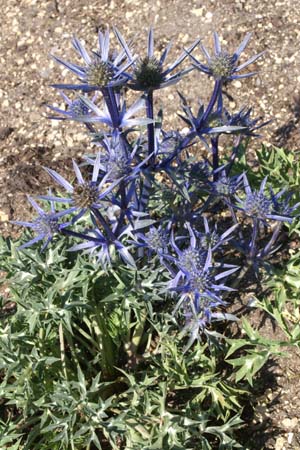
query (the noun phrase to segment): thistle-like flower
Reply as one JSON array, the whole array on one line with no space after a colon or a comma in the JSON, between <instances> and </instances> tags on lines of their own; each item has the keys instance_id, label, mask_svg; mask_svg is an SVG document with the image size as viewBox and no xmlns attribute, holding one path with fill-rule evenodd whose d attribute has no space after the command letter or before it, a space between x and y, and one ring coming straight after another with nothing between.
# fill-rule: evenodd
<instances>
[{"instance_id":1,"label":"thistle-like flower","mask_svg":"<svg viewBox=\"0 0 300 450\"><path fill-rule=\"evenodd\" d=\"M100 143L104 150L101 154L101 160L99 164L100 170L107 174L106 182L113 182L122 179L127 182L135 178L144 167L151 156L144 158L140 156L138 151L140 148L140 140L138 139L134 145L130 145L124 140L120 134L116 134L111 137L105 136ZM90 164L94 166L97 160L89 157L87 160Z\"/></svg>"},{"instance_id":2,"label":"thistle-like flower","mask_svg":"<svg viewBox=\"0 0 300 450\"><path fill-rule=\"evenodd\" d=\"M184 301L189 300L193 302L193 305L197 313L201 312L204 301L209 303L211 307L217 307L225 304L221 297L221 291L233 291L233 289L222 284L218 284L218 281L228 276L238 270L238 267L233 267L221 273L216 273L216 269L213 265L212 260L212 253L210 247L206 253L206 258L204 264L200 266L195 266L189 270L185 270L184 277L181 277L180 282L173 282L169 283L169 288L173 291L180 293L180 298L175 309L176 310L181 306Z\"/></svg>"},{"instance_id":3,"label":"thistle-like flower","mask_svg":"<svg viewBox=\"0 0 300 450\"><path fill-rule=\"evenodd\" d=\"M148 251L148 256L154 253L160 256L164 256L167 255L168 251L169 237L167 231L162 228L161 226L157 227L151 226L148 232L144 233L136 233L136 240L135 244L139 247L146 248Z\"/></svg>"},{"instance_id":4,"label":"thistle-like flower","mask_svg":"<svg viewBox=\"0 0 300 450\"><path fill-rule=\"evenodd\" d=\"M240 45L232 55L228 54L227 52L222 50L218 34L215 31L214 36L214 54L212 57L204 45L200 42L200 47L207 61L205 65L190 54L190 56L193 62L193 66L200 71L213 77L215 80L228 81L236 79L247 78L257 73L253 72L240 74L240 72L261 57L264 52L255 55L245 62L239 65L238 66L238 61L242 52L244 51L251 37L251 33L248 33Z\"/></svg>"},{"instance_id":5,"label":"thistle-like flower","mask_svg":"<svg viewBox=\"0 0 300 450\"><path fill-rule=\"evenodd\" d=\"M46 105L50 109L59 115L49 116L50 119L63 120L67 120L84 121L91 114L91 110L86 104L83 100L84 97L76 97L75 100L72 100L66 96L61 90L59 93L66 103L68 108L66 110L52 106L53 105ZM93 101L95 100L96 96L94 96Z\"/></svg>"},{"instance_id":6,"label":"thistle-like flower","mask_svg":"<svg viewBox=\"0 0 300 450\"><path fill-rule=\"evenodd\" d=\"M223 113L215 112L217 113L211 113L206 120L203 120L205 114L204 105L201 103L199 103L199 107L196 115L195 116L187 102L186 98L180 93L178 93L180 97L183 114L178 114L181 119L191 128L191 132L190 139L197 135L206 145L206 140L205 135L210 136L218 135L223 134L233 134L238 132L242 132L245 128L245 125L236 121L236 123L230 122L227 117L225 117Z\"/></svg>"},{"instance_id":7,"label":"thistle-like flower","mask_svg":"<svg viewBox=\"0 0 300 450\"><path fill-rule=\"evenodd\" d=\"M97 227L87 233L78 233L77 236L85 241L70 248L69 251L79 251L83 250L85 254L89 254L91 256L95 256L104 270L111 266L115 258L117 252L125 263L127 265L132 268L136 268L135 262L129 251L126 247L120 240L121 236L118 239L113 236L107 237ZM97 226L94 216L93 217L93 223ZM72 234L74 237L75 233Z\"/></svg>"},{"instance_id":8,"label":"thistle-like flower","mask_svg":"<svg viewBox=\"0 0 300 450\"><path fill-rule=\"evenodd\" d=\"M284 191L280 191L279 193L268 196L265 194L265 190L267 179L267 177L263 180L259 189L252 191L247 178L245 174L243 176L245 192L246 196L242 199L236 197L238 202L236 208L244 212L245 214L253 219L257 219L262 221L267 224L267 219L291 223L293 219L290 215L292 211L288 209L287 204L280 205L279 198L283 195Z\"/></svg>"},{"instance_id":9,"label":"thistle-like flower","mask_svg":"<svg viewBox=\"0 0 300 450\"><path fill-rule=\"evenodd\" d=\"M56 56L52 56L56 61L64 66L79 78L80 84L54 84L53 87L61 89L68 89L81 90L85 92L97 91L109 87L113 87L122 85L132 78L126 71L134 62L134 56L127 61L126 54L123 50L116 54L110 52L109 33L108 29L104 34L100 31L98 36L99 46L99 50L95 52L90 56L87 52L84 46L75 36L72 41L73 46L76 51L83 59L85 64L82 66L69 62L63 60ZM117 32L119 37L120 32Z\"/></svg>"},{"instance_id":10,"label":"thistle-like flower","mask_svg":"<svg viewBox=\"0 0 300 450\"><path fill-rule=\"evenodd\" d=\"M18 225L30 228L36 233L36 237L35 237L18 248L21 249L29 247L40 241L44 241L41 251L45 250L48 245L55 235L59 234L61 230L70 225L70 222L64 223L59 223L59 218L66 214L63 212L56 212L55 209L54 203L52 200L50 203L50 211L48 212L42 209L37 203L34 199L29 196L28 195L28 199L32 206L37 212L38 216L33 222L17 221L12 221L12 223Z\"/></svg>"},{"instance_id":11,"label":"thistle-like flower","mask_svg":"<svg viewBox=\"0 0 300 450\"><path fill-rule=\"evenodd\" d=\"M176 83L181 79L183 75L189 72L191 68L180 70L175 73L173 73L199 43L198 39L191 45L187 51L182 53L175 62L171 64L166 68L164 67L165 61L171 48L171 44L170 42L158 60L154 55L154 41L153 30L151 27L148 34L148 39L147 56L137 59L134 64L133 79L129 81L129 86L133 89L148 92L166 87ZM120 34L119 36L119 41L127 55L128 58L132 60L132 55L126 43Z\"/></svg>"},{"instance_id":12,"label":"thistle-like flower","mask_svg":"<svg viewBox=\"0 0 300 450\"><path fill-rule=\"evenodd\" d=\"M235 195L242 184L244 179L244 174L231 177L227 176L224 169L220 170L219 168L216 172L218 173L218 179L212 182L209 182L210 190L211 194L218 197L225 199L229 199Z\"/></svg>"},{"instance_id":13,"label":"thistle-like flower","mask_svg":"<svg viewBox=\"0 0 300 450\"><path fill-rule=\"evenodd\" d=\"M70 196L68 197L60 197L49 195L46 196L42 195L37 197L46 200L69 204L71 206L63 212L66 214L77 212L76 216L73 218L72 223L79 219L86 211L99 208L101 207L101 200L107 197L109 193L113 190L120 180L117 180L111 183L108 182L109 174L107 174L102 178L100 182L98 181L100 168L100 153L98 153L93 169L92 177L91 181L85 181L79 168L75 161L73 159L73 165L77 181L73 187L67 180L52 169L46 168L45 169L50 176L61 186L65 189Z\"/></svg>"},{"instance_id":14,"label":"thistle-like flower","mask_svg":"<svg viewBox=\"0 0 300 450\"><path fill-rule=\"evenodd\" d=\"M241 134L246 136L259 137L259 134L256 133L257 131L271 122L271 120L260 123L261 117L253 119L251 117L252 108L247 108L243 107L238 113L233 114L229 114L229 113L224 107L224 113L227 119L227 121L230 126L234 126L241 127L241 129L237 130L237 134Z\"/></svg>"},{"instance_id":15,"label":"thistle-like flower","mask_svg":"<svg viewBox=\"0 0 300 450\"><path fill-rule=\"evenodd\" d=\"M205 231L204 233L197 232L197 236L199 240L200 245L204 250L208 251L210 247L213 253L217 248L224 244L233 238L232 234L239 224L232 225L230 228L220 235L218 232L216 223L213 230L210 229L208 222L205 216L203 216L204 225Z\"/></svg>"}]
</instances>

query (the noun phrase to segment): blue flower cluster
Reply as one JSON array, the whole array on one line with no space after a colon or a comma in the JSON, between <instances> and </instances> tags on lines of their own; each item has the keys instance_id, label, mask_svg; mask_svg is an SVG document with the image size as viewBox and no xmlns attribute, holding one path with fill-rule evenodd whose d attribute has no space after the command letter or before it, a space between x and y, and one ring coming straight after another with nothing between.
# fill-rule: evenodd
<instances>
[{"instance_id":1,"label":"blue flower cluster","mask_svg":"<svg viewBox=\"0 0 300 450\"><path fill-rule=\"evenodd\" d=\"M43 250L58 233L81 240L69 250L90 253L106 269L121 262L133 270L139 270L147 264L159 266L164 277L168 278L166 290L175 298L175 313L180 311L193 340L215 320L233 319L223 311L226 306L225 298L233 289L228 285L231 275L239 270L243 262L256 268L274 251L282 223L293 221L298 205L290 205L291 193L267 191L267 178L257 190L251 187L245 173L232 173L241 143L257 136L257 131L267 123L251 117L251 108L244 108L232 113L225 108L222 87L234 79L243 79L256 74L243 71L260 58L263 52L240 64L238 62L250 39L249 33L233 54L221 49L219 36L214 32L214 51L213 56L198 39L172 63L166 63L171 44L159 55L155 52L153 30L149 31L145 55L136 55L119 31L114 29L118 50L111 50L109 30L99 33L97 50L91 52L75 37L72 42L75 50L83 61L82 65L66 61L57 56L52 58L78 77L78 84L54 84L66 105L66 109L49 106L52 119L76 121L82 123L90 133L96 150L94 155L87 155L81 165L73 160L74 178L71 183L61 174L49 168L44 168L62 193L42 195L28 199L38 215L32 222L15 221L16 224L31 228L37 234L22 249L43 240ZM207 107L199 101L196 114L183 95L179 93L182 111L180 116L189 130L186 134L162 128L162 114L154 112L154 97L156 91L177 83L193 69L212 77L214 85ZM229 141L232 149L225 163L220 163L219 144L221 138ZM224 247L241 251L238 265L226 263ZM203 143L208 157L202 160L192 151L196 143ZM126 94L128 90L137 91L137 99L127 107ZM271 238L261 244L261 233L270 228L273 223ZM207 61L201 62L193 54L199 47ZM50 211L41 207L36 200L50 202ZM68 97L64 91L74 92ZM219 226L212 223L214 217Z\"/></svg>"}]
</instances>

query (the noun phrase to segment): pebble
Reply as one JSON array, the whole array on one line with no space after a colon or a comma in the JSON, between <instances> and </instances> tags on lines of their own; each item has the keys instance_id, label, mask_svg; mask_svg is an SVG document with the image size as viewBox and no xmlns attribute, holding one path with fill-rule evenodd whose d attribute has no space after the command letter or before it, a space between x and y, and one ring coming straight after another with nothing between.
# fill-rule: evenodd
<instances>
[{"instance_id":1,"label":"pebble","mask_svg":"<svg viewBox=\"0 0 300 450\"><path fill-rule=\"evenodd\" d=\"M232 83L235 88L239 89L243 86L242 85L241 81L237 80L234 80Z\"/></svg>"},{"instance_id":2,"label":"pebble","mask_svg":"<svg viewBox=\"0 0 300 450\"><path fill-rule=\"evenodd\" d=\"M298 424L298 420L296 417L292 419L287 418L282 421L282 423L283 427L289 430L292 430L296 428Z\"/></svg>"},{"instance_id":3,"label":"pebble","mask_svg":"<svg viewBox=\"0 0 300 450\"><path fill-rule=\"evenodd\" d=\"M280 437L276 439L275 446L275 450L286 450L286 449L285 445L284 445L286 441L283 437Z\"/></svg>"},{"instance_id":4,"label":"pebble","mask_svg":"<svg viewBox=\"0 0 300 450\"><path fill-rule=\"evenodd\" d=\"M201 17L203 14L203 8L196 8L194 9L193 10L192 8L191 13L197 17Z\"/></svg>"},{"instance_id":5,"label":"pebble","mask_svg":"<svg viewBox=\"0 0 300 450\"><path fill-rule=\"evenodd\" d=\"M7 215L4 211L0 210L0 222L5 222L9 220L9 218L8 213Z\"/></svg>"}]
</instances>

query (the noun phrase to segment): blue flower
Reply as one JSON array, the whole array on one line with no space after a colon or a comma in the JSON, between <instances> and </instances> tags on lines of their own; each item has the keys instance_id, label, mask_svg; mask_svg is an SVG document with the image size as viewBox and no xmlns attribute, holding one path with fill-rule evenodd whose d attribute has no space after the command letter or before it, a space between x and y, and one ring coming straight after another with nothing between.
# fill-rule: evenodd
<instances>
[{"instance_id":1,"label":"blue flower","mask_svg":"<svg viewBox=\"0 0 300 450\"><path fill-rule=\"evenodd\" d=\"M220 306L224 306L225 304L221 297L222 291L233 291L235 290L217 282L233 273L239 268L235 266L229 269L224 272L216 273L216 269L212 262L212 253L210 247L206 253L206 258L204 263L198 264L198 260L192 267L185 268L184 272L184 276L179 283L170 282L169 286L170 290L180 293L180 297L175 309L176 312L186 301L191 301L194 309L197 314L203 311L203 305L209 304L210 309Z\"/></svg>"},{"instance_id":2,"label":"blue flower","mask_svg":"<svg viewBox=\"0 0 300 450\"><path fill-rule=\"evenodd\" d=\"M17 221L12 221L12 223L18 225L30 228L36 233L36 237L27 242L19 247L19 249L27 248L40 241L44 241L41 251L45 250L48 245L55 235L59 234L64 228L70 225L70 222L64 223L59 223L59 218L66 214L63 212L56 212L55 209L54 203L52 200L50 203L50 212L46 212L38 205L34 199L28 196L29 201L38 214L38 216L33 222Z\"/></svg>"},{"instance_id":3,"label":"blue flower","mask_svg":"<svg viewBox=\"0 0 300 450\"><path fill-rule=\"evenodd\" d=\"M41 199L64 203L68 203L71 207L63 212L66 214L77 212L77 214L72 221L73 223L81 217L87 211L101 207L101 200L105 199L108 195L120 181L119 179L111 183L108 182L109 174L107 174L102 178L100 182L98 180L100 168L100 153L98 153L94 166L91 181L85 181L78 166L73 159L73 165L77 181L74 186L68 182L65 178L60 175L55 171L48 168L44 168L47 172L57 183L65 189L70 196L68 197L58 197L50 195L46 196L37 196Z\"/></svg>"},{"instance_id":4,"label":"blue flower","mask_svg":"<svg viewBox=\"0 0 300 450\"><path fill-rule=\"evenodd\" d=\"M68 251L77 251L84 250L84 252L92 256L95 256L103 268L106 269L115 261L116 251L125 263L125 264L135 269L136 267L134 259L125 245L120 240L127 230L125 229L120 232L122 233L116 233L117 228L116 223L112 230L107 222L106 223L99 212L96 209L92 214L92 220L95 228L84 233L77 233L67 229L66 234L83 239L85 242L72 246ZM104 233L100 231L99 226L104 229Z\"/></svg>"},{"instance_id":5,"label":"blue flower","mask_svg":"<svg viewBox=\"0 0 300 450\"><path fill-rule=\"evenodd\" d=\"M173 73L193 50L199 42L199 40L197 40L171 64L166 68L164 67L165 61L171 48L171 44L170 42L158 60L154 55L154 43L153 28L151 27L148 34L148 43L146 56L141 58L134 62L133 79L129 81L129 86L133 89L148 92L166 87L176 83L181 79L183 75L189 72L192 68L176 71L178 72ZM128 48L128 47L122 36L119 36L119 41L127 55L128 58L132 60L132 55Z\"/></svg>"},{"instance_id":6,"label":"blue flower","mask_svg":"<svg viewBox=\"0 0 300 450\"><path fill-rule=\"evenodd\" d=\"M212 56L201 42L200 47L207 61L205 65L191 55L190 56L193 62L193 66L200 71L212 76L217 80L228 81L236 79L247 78L257 73L256 72L252 72L244 74L240 74L240 72L254 62L263 55L264 52L255 55L245 62L239 65L238 66L238 61L242 52L244 51L251 37L251 33L248 33L240 45L232 55L228 54L227 52L222 50L218 34L215 31L214 36L214 55Z\"/></svg>"},{"instance_id":7,"label":"blue flower","mask_svg":"<svg viewBox=\"0 0 300 450\"><path fill-rule=\"evenodd\" d=\"M224 109L223 108L222 112L211 113L206 120L204 120L205 114L204 105L200 103L198 108L197 115L194 115L184 96L179 92L183 114L178 114L181 119L191 128L191 132L190 139L195 136L197 136L206 143L206 139L202 136L205 135L212 136L222 134L234 134L238 132L242 132L246 129L246 125L244 125L240 120L240 124L236 119L236 122L230 121L228 119L223 113Z\"/></svg>"},{"instance_id":8,"label":"blue flower","mask_svg":"<svg viewBox=\"0 0 300 450\"><path fill-rule=\"evenodd\" d=\"M135 243L138 247L142 247L148 249L149 257L153 253L158 254L156 255L162 256L166 255L168 252L169 237L167 232L161 226L157 227L151 226L148 232L144 233L136 233L137 240Z\"/></svg>"},{"instance_id":9,"label":"blue flower","mask_svg":"<svg viewBox=\"0 0 300 450\"><path fill-rule=\"evenodd\" d=\"M293 196L292 192L288 193L287 194L286 189L284 189L275 194L272 188L270 188L270 192L271 200L273 207L273 209L275 213L283 216L292 218L297 216L298 215L294 213L300 208L300 203L297 203L293 205L290 205L290 201Z\"/></svg>"},{"instance_id":10,"label":"blue flower","mask_svg":"<svg viewBox=\"0 0 300 450\"><path fill-rule=\"evenodd\" d=\"M83 121L90 115L91 111L89 107L86 104L81 97L78 97L73 100L69 99L64 93L60 91L59 93L65 101L67 105L67 110L60 109L51 105L47 105L51 110L58 114L58 116L49 116L50 119L63 120L68 120ZM95 100L95 95L94 98Z\"/></svg>"},{"instance_id":11,"label":"blue flower","mask_svg":"<svg viewBox=\"0 0 300 450\"><path fill-rule=\"evenodd\" d=\"M265 195L265 191L267 176L261 183L259 190L252 191L247 178L244 173L243 180L244 178L245 197L242 199L236 197L238 202L236 208L244 212L245 214L253 219L257 219L262 221L267 225L267 219L278 221L288 222L291 223L294 217L290 217L291 211L285 202L281 205L278 199L283 195L284 191L280 191L279 193L275 194L272 192L270 196Z\"/></svg>"},{"instance_id":12,"label":"blue flower","mask_svg":"<svg viewBox=\"0 0 300 450\"><path fill-rule=\"evenodd\" d=\"M81 90L87 92L99 90L109 87L119 86L125 84L132 77L125 71L134 63L134 58L126 61L126 55L123 50L117 54L110 52L109 33L108 29L104 34L100 31L98 36L99 46L99 50L95 52L90 56L87 52L84 46L75 36L72 41L73 46L76 51L83 59L85 64L82 66L69 62L63 60L56 56L52 56L56 61L64 66L79 78L80 84L54 84L53 87L63 89L70 89Z\"/></svg>"},{"instance_id":13,"label":"blue flower","mask_svg":"<svg viewBox=\"0 0 300 450\"><path fill-rule=\"evenodd\" d=\"M214 172L218 175L217 181L209 182L211 194L217 197L223 198L223 199L227 200L234 196L243 183L244 174L231 177L228 176L223 168L221 168Z\"/></svg>"},{"instance_id":14,"label":"blue flower","mask_svg":"<svg viewBox=\"0 0 300 450\"><path fill-rule=\"evenodd\" d=\"M99 164L99 169L106 173L106 180L111 182L122 179L125 182L135 179L146 164L152 155L150 155L145 158L139 155L140 146L140 139L137 140L134 145L130 145L126 140L124 140L120 134L116 134L111 137L105 136L100 143L104 150L101 154L101 161ZM96 160L89 157L87 160L91 165L95 165Z\"/></svg>"},{"instance_id":15,"label":"blue flower","mask_svg":"<svg viewBox=\"0 0 300 450\"><path fill-rule=\"evenodd\" d=\"M271 120L261 123L259 123L261 117L253 119L251 117L252 108L247 108L243 107L238 113L233 114L229 114L229 113L224 107L224 113L227 118L228 125L233 126L241 127L240 131L237 131L237 134L241 134L246 136L259 137L259 135L255 132L265 126L271 122Z\"/></svg>"},{"instance_id":16,"label":"blue flower","mask_svg":"<svg viewBox=\"0 0 300 450\"><path fill-rule=\"evenodd\" d=\"M238 227L238 223L230 227L230 228L220 235L218 232L216 223L213 230L210 229L206 217L203 217L204 225L205 229L205 233L197 232L197 236L199 240L200 245L202 249L207 250L211 247L212 253L218 248L233 238L233 236L230 236L236 229Z\"/></svg>"}]
</instances>

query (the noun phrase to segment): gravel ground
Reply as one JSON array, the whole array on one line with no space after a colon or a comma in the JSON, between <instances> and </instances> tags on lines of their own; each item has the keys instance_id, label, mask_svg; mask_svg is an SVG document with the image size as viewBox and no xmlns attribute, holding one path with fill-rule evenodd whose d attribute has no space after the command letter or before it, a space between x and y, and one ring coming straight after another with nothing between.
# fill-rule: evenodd
<instances>
[{"instance_id":1,"label":"gravel ground","mask_svg":"<svg viewBox=\"0 0 300 450\"><path fill-rule=\"evenodd\" d=\"M48 86L54 82L62 82L70 78L67 72L53 62L49 57L50 53L74 61L74 53L71 47L71 37L75 34L91 46L96 45L96 32L108 26L117 26L127 39L136 37L136 51L146 44L146 33L149 25L154 24L159 51L171 39L175 39L171 59L200 36L208 47L212 42L212 31L218 31L222 38L222 43L231 51L237 46L247 31L254 34L245 53L245 57L266 49L265 57L254 67L260 71L258 76L230 85L227 91L229 95L228 106L236 110L245 105L253 106L254 115L274 120L264 131L263 141L290 148L292 152L298 148L300 108L299 94L300 78L300 1L250 0L203 0L199 1L159 0L146 2L135 0L2 0L1 5L2 10L0 60L2 68L0 90L1 107L0 116L0 231L5 234L15 233L8 220L29 217L24 201L25 194L44 193L50 182L40 166L49 166L68 172L71 157L78 157L87 151L85 130L78 124L68 128L64 123L46 120L45 104L61 104L58 94ZM299 355L294 353L292 358L278 361L276 380L279 386L270 388L253 425L257 430L253 449L300 449L300 401L298 376L300 369ZM176 114L178 103L176 89L180 89L191 101L197 96L206 102L213 84L202 75L192 73L176 87L165 89L156 106L163 104L168 114L166 122L180 127Z\"/></svg>"}]
</instances>

